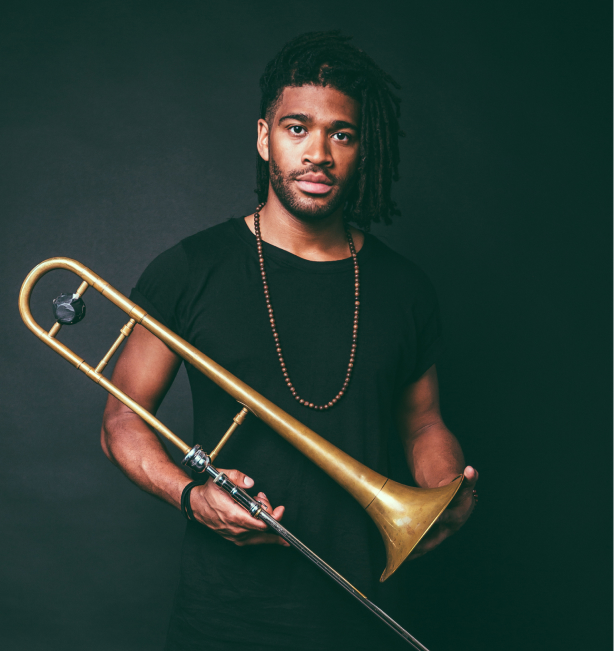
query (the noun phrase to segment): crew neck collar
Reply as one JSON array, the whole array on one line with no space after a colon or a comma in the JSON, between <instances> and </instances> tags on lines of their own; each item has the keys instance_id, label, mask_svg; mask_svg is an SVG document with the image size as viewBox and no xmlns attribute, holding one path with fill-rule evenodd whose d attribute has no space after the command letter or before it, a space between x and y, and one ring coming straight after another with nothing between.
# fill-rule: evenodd
<instances>
[{"instance_id":1,"label":"crew neck collar","mask_svg":"<svg viewBox=\"0 0 614 651\"><path fill-rule=\"evenodd\" d=\"M348 270L353 270L353 260L351 256L342 260L326 261L315 261L305 259L267 242L262 241L265 258L270 257L283 264L295 267L311 273L329 273L344 272ZM247 224L244 217L229 219L240 238L255 251L257 251L256 237ZM369 258L372 246L370 234L365 233L363 245L357 253L357 259L359 264Z\"/></svg>"}]
</instances>

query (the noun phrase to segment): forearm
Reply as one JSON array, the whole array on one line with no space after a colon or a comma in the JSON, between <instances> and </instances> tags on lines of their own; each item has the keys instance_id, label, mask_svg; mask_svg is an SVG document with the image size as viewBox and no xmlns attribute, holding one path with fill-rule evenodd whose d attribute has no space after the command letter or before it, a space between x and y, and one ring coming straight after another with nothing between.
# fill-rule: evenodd
<instances>
[{"instance_id":1,"label":"forearm","mask_svg":"<svg viewBox=\"0 0 614 651\"><path fill-rule=\"evenodd\" d=\"M157 436L142 419L132 412L126 412L104 418L101 435L101 442L103 450L109 459L116 465L136 484L142 489L166 501L177 508L180 508L181 494L183 489L190 481L190 477L173 462L166 449Z\"/></svg>"},{"instance_id":2,"label":"forearm","mask_svg":"<svg viewBox=\"0 0 614 651\"><path fill-rule=\"evenodd\" d=\"M416 432L408 433L404 438L404 444L408 465L417 484L422 487L430 488L449 483L455 477L463 472L465 462L462 450L456 437L448 430L443 421L439 421L423 427Z\"/></svg>"}]
</instances>

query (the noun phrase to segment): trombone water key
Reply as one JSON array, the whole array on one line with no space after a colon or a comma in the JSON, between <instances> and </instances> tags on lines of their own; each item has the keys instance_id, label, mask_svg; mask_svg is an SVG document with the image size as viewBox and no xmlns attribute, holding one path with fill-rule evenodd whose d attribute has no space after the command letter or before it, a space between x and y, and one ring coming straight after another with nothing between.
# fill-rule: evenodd
<instances>
[{"instance_id":1,"label":"trombone water key","mask_svg":"<svg viewBox=\"0 0 614 651\"><path fill-rule=\"evenodd\" d=\"M314 463L356 499L379 529L386 549L387 564L379 581L384 581L396 571L446 508L462 484L463 476L459 476L446 486L429 489L410 487L392 481L362 464L290 415L159 322L81 263L73 259L59 257L43 261L31 271L23 282L19 297L19 310L24 323L39 338L75 367L127 406L157 432L180 449L184 455L184 464L200 472L207 471L221 488L298 550L410 644L420 651L427 651L425 647L278 523L247 494L219 473L211 464L211 458L198 445L191 448L142 406L128 396L102 374L103 369L136 324L140 324L177 354L234 398L243 408L211 455L216 455L249 411ZM127 314L130 319L108 352L96 367L90 365L55 337L62 326L76 323L84 317L86 310L81 296L91 286ZM56 324L47 332L33 318L30 308L30 296L37 282L46 274L55 269L69 270L81 278L82 282L76 293L63 295L56 300Z\"/></svg>"}]
</instances>

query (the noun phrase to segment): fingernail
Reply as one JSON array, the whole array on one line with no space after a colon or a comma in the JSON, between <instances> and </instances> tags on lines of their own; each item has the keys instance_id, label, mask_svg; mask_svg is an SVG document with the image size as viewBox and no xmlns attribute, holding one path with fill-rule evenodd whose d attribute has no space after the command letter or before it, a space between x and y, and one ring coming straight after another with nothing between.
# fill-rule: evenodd
<instances>
[{"instance_id":1,"label":"fingernail","mask_svg":"<svg viewBox=\"0 0 614 651\"><path fill-rule=\"evenodd\" d=\"M254 484L254 480L251 478L247 476L245 476L244 480L244 484L248 487L252 487Z\"/></svg>"}]
</instances>

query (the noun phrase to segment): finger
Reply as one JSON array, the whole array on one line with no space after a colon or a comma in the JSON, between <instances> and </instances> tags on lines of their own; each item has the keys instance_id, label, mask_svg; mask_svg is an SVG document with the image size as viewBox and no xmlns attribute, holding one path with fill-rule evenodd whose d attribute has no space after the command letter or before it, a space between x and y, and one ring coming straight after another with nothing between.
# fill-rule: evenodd
<instances>
[{"instance_id":1,"label":"finger","mask_svg":"<svg viewBox=\"0 0 614 651\"><path fill-rule=\"evenodd\" d=\"M256 495L257 499L265 509L269 515L271 515L275 520L280 521L285 511L285 506L279 506L274 509L273 508L265 493L261 492Z\"/></svg>"},{"instance_id":2,"label":"finger","mask_svg":"<svg viewBox=\"0 0 614 651\"><path fill-rule=\"evenodd\" d=\"M260 503L263 509L276 520L281 520L285 509L283 506L273 509L272 505L264 492L259 492L256 496L256 500ZM247 522L246 527L252 530L266 530L268 527L265 522L256 517L256 518L252 516L244 510L240 509L247 515Z\"/></svg>"},{"instance_id":3,"label":"finger","mask_svg":"<svg viewBox=\"0 0 614 651\"><path fill-rule=\"evenodd\" d=\"M266 531L267 525L259 519L255 518L244 509L232 501L230 504L220 504L218 508L214 507L208 518L205 519L204 523L215 530L222 535L227 535L234 536L249 533L256 531Z\"/></svg>"},{"instance_id":4,"label":"finger","mask_svg":"<svg viewBox=\"0 0 614 651\"><path fill-rule=\"evenodd\" d=\"M266 530L267 526L266 524L249 514L247 510L240 506L224 491L217 486L215 486L222 494L224 499L228 503L226 517L225 519L227 524L250 530ZM241 488L251 488L254 484L254 480L240 471L235 469L217 469L221 472L225 473L229 480Z\"/></svg>"},{"instance_id":5,"label":"finger","mask_svg":"<svg viewBox=\"0 0 614 651\"><path fill-rule=\"evenodd\" d=\"M428 533L418 544L411 554L411 558L417 558L425 554L434 549L453 533L451 529L447 527L441 526L435 529L431 529Z\"/></svg>"},{"instance_id":6,"label":"finger","mask_svg":"<svg viewBox=\"0 0 614 651\"><path fill-rule=\"evenodd\" d=\"M441 527L430 537L425 540L423 545L422 550L425 553L432 550L442 543L442 542L452 534L452 530L447 527Z\"/></svg>"},{"instance_id":7,"label":"finger","mask_svg":"<svg viewBox=\"0 0 614 651\"><path fill-rule=\"evenodd\" d=\"M229 495L217 486L213 485L213 492L207 500L207 505L210 511L210 518L226 530L234 532L235 529L252 530L266 530L267 526L264 522L252 516L246 509L241 506ZM207 523L211 526L211 522ZM220 528L216 526L213 528Z\"/></svg>"},{"instance_id":8,"label":"finger","mask_svg":"<svg viewBox=\"0 0 614 651\"><path fill-rule=\"evenodd\" d=\"M463 474L464 476L463 488L468 489L468 488L473 489L473 488L477 482L478 478L478 472L471 466L467 466L464 470Z\"/></svg>"},{"instance_id":9,"label":"finger","mask_svg":"<svg viewBox=\"0 0 614 651\"><path fill-rule=\"evenodd\" d=\"M228 514L228 523L251 531L257 530L264 531L268 528L265 522L254 516L245 509L237 504L232 500L232 510L229 509Z\"/></svg>"},{"instance_id":10,"label":"finger","mask_svg":"<svg viewBox=\"0 0 614 651\"><path fill-rule=\"evenodd\" d=\"M449 505L452 510L460 505L468 502L470 497L473 502L473 491L478 479L478 472L471 466L467 466L462 473L464 478L460 489L454 497L453 501Z\"/></svg>"},{"instance_id":11,"label":"finger","mask_svg":"<svg viewBox=\"0 0 614 651\"><path fill-rule=\"evenodd\" d=\"M266 524L261 520L253 516L248 512L240 507L241 513L236 515L238 516L233 520L232 524L248 531L248 532L259 531L266 531L268 528Z\"/></svg>"},{"instance_id":12,"label":"finger","mask_svg":"<svg viewBox=\"0 0 614 651\"><path fill-rule=\"evenodd\" d=\"M273 512L273 508L269 500L264 492L260 492L256 495L256 499L269 514Z\"/></svg>"},{"instance_id":13,"label":"finger","mask_svg":"<svg viewBox=\"0 0 614 651\"><path fill-rule=\"evenodd\" d=\"M271 512L271 516L276 520L279 521L281 520L283 516L285 511L285 507L283 506L278 506Z\"/></svg>"},{"instance_id":14,"label":"finger","mask_svg":"<svg viewBox=\"0 0 614 651\"><path fill-rule=\"evenodd\" d=\"M270 512L271 517L279 522L283 517L286 506L279 506ZM267 536L272 536L278 540L271 541L267 539L265 542L276 542L286 547L290 547L290 543L288 543L282 538L274 534L263 534ZM255 527L249 527L253 529L258 529L267 530L268 526L261 520L254 518L250 518L261 526ZM254 535L258 536L261 534L254 534L249 531L248 536L250 540ZM259 544L257 543L249 543L252 544Z\"/></svg>"},{"instance_id":15,"label":"finger","mask_svg":"<svg viewBox=\"0 0 614 651\"><path fill-rule=\"evenodd\" d=\"M266 537L262 540L259 533L255 535L250 534L247 542L243 543L244 544L278 543L284 546L291 546L284 539L274 534L262 534ZM268 506L267 511L275 520L280 521L282 518L285 511L285 506L279 506L273 509L265 494L261 492L256 496L263 506ZM266 528L268 528L264 522L259 521ZM255 537L257 542L249 542ZM271 540L270 536L274 537Z\"/></svg>"},{"instance_id":16,"label":"finger","mask_svg":"<svg viewBox=\"0 0 614 651\"><path fill-rule=\"evenodd\" d=\"M229 479L238 486L242 488L250 488L254 486L254 480L250 477L239 471L235 469L225 470L217 469L221 471L219 472L224 472Z\"/></svg>"}]
</instances>

